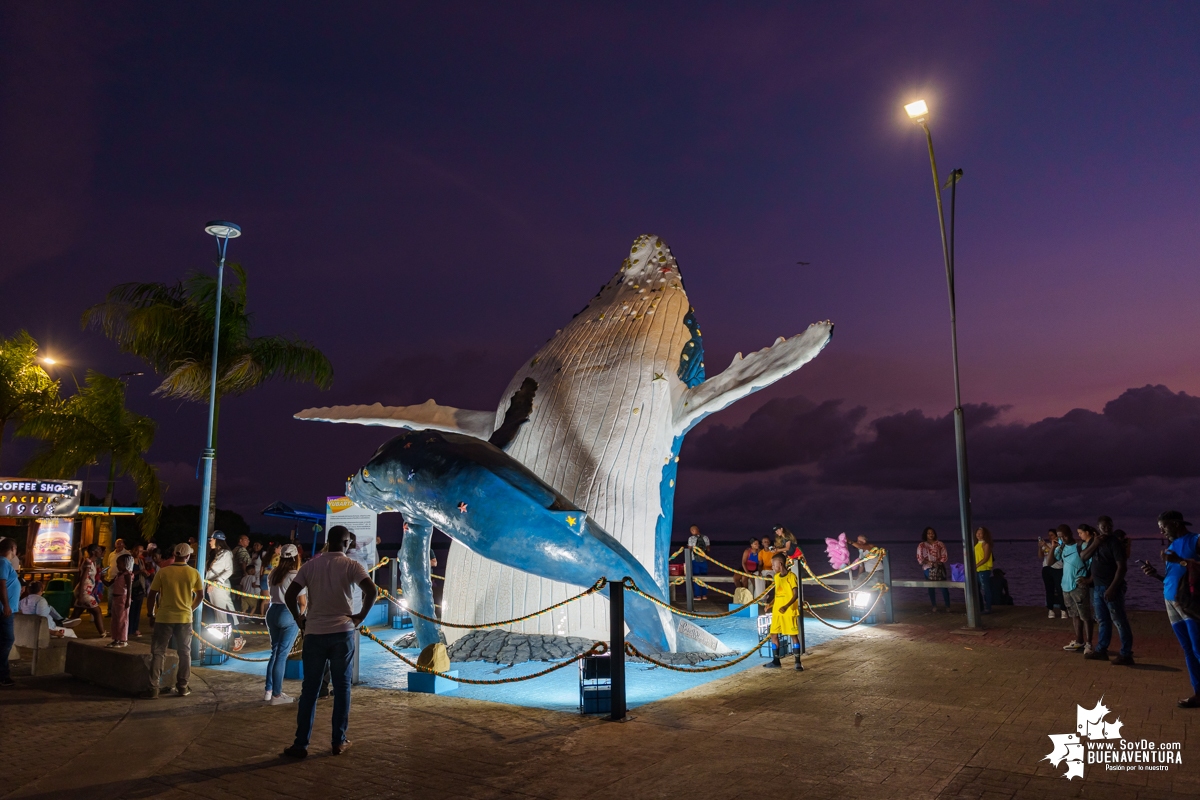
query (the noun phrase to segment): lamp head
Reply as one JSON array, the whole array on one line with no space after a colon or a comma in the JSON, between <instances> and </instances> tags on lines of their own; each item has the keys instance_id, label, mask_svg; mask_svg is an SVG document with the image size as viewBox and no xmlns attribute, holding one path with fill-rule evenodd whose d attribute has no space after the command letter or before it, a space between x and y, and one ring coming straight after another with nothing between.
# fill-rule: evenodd
<instances>
[{"instance_id":1,"label":"lamp head","mask_svg":"<svg viewBox=\"0 0 1200 800\"><path fill-rule=\"evenodd\" d=\"M45 364L49 366L54 366L57 362L57 360L51 357L47 356L40 359Z\"/></svg>"},{"instance_id":2,"label":"lamp head","mask_svg":"<svg viewBox=\"0 0 1200 800\"><path fill-rule=\"evenodd\" d=\"M227 239L236 238L241 235L241 229L239 225L228 221L218 220L208 222L205 228L205 232L217 237Z\"/></svg>"},{"instance_id":3,"label":"lamp head","mask_svg":"<svg viewBox=\"0 0 1200 800\"><path fill-rule=\"evenodd\" d=\"M910 119L919 124L924 123L929 114L929 110L927 104L924 100L917 100L904 106L904 108Z\"/></svg>"}]
</instances>

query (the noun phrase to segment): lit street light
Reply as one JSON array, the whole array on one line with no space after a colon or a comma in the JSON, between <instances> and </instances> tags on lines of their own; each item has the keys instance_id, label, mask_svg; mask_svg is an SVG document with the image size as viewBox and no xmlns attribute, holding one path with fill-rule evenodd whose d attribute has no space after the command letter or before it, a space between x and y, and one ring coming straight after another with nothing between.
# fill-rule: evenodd
<instances>
[{"instance_id":1,"label":"lit street light","mask_svg":"<svg viewBox=\"0 0 1200 800\"><path fill-rule=\"evenodd\" d=\"M205 574L208 541L213 462L215 456L214 423L217 377L218 354L223 278L228 240L241 236L241 227L231 222L218 220L209 223L204 227L205 232L216 237L219 257L214 330L211 363L207 437L207 445L202 455L204 473L197 547L197 568L202 578ZM203 603L195 611L194 630L198 632L203 630L201 618ZM197 637L193 637L193 658L197 658L199 643Z\"/></svg>"},{"instance_id":2,"label":"lit street light","mask_svg":"<svg viewBox=\"0 0 1200 800\"><path fill-rule=\"evenodd\" d=\"M945 185L952 188L951 231L948 241L941 194L944 187L937 169L931 132L927 123L929 108L925 100L918 100L903 106L909 117L925 131L936 200L949 297L955 401L954 418L961 531L964 550L965 592L968 628L980 628L973 536L971 529L970 500L964 422L960 386L957 337L953 237L954 209L957 183L962 177L962 169L954 170Z\"/></svg>"}]
</instances>

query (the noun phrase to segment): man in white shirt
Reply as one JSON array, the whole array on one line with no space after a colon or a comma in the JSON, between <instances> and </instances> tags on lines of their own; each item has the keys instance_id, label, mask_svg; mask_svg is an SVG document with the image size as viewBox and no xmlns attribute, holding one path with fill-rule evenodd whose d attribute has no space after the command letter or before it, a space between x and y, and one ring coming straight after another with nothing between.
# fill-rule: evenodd
<instances>
[{"instance_id":1,"label":"man in white shirt","mask_svg":"<svg viewBox=\"0 0 1200 800\"><path fill-rule=\"evenodd\" d=\"M29 584L27 595L19 601L19 613L29 615L38 615L46 618L51 636L61 638L77 638L75 632L69 628L74 628L82 622L80 618L65 620L49 603L42 595L43 587L41 581L35 581Z\"/></svg>"},{"instance_id":2,"label":"man in white shirt","mask_svg":"<svg viewBox=\"0 0 1200 800\"><path fill-rule=\"evenodd\" d=\"M315 717L316 701L326 663L330 665L334 698L332 717L332 753L341 755L351 744L346 738L350 705L352 664L358 629L371 608L372 602L363 601L357 612L353 610L353 588L358 586L365 600L377 597L377 588L362 565L346 555L345 551L351 540L351 533L343 526L334 526L329 530L326 553L303 564L286 592L285 602L304 635L302 663L304 676L297 714L297 729L294 744L283 751L284 757L305 758ZM307 589L307 608L304 613L297 607L301 589Z\"/></svg>"}]
</instances>

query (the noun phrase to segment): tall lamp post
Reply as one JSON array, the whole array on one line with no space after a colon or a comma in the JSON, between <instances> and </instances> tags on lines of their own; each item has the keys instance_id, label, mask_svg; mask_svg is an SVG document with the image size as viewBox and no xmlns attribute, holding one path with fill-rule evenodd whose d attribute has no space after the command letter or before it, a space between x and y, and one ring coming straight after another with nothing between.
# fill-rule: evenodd
<instances>
[{"instance_id":1,"label":"tall lamp post","mask_svg":"<svg viewBox=\"0 0 1200 800\"><path fill-rule=\"evenodd\" d=\"M968 628L980 628L973 536L971 526L969 482L965 438L965 429L960 387L957 334L953 238L953 198L952 203L951 233L948 240L942 198L943 185L937 169L931 132L928 123L929 110L925 100L918 100L904 107L909 117L925 131L936 201L949 297L955 401L954 421L961 531L964 550L965 592ZM952 199L956 193L956 185L962 174L962 169L955 169L945 185L952 187Z\"/></svg>"},{"instance_id":2,"label":"tall lamp post","mask_svg":"<svg viewBox=\"0 0 1200 800\"><path fill-rule=\"evenodd\" d=\"M203 452L203 486L200 510L197 562L197 568L203 578L206 571L206 561L209 530L210 503L213 463L215 456L214 425L219 339L223 278L228 241L241 235L241 227L231 222L218 220L205 225L205 232L216 237L219 257L217 290L211 365L207 437L207 445ZM203 605L196 609L194 617L194 630L198 633L203 630L201 619ZM199 643L193 635L193 658L197 657Z\"/></svg>"}]
</instances>

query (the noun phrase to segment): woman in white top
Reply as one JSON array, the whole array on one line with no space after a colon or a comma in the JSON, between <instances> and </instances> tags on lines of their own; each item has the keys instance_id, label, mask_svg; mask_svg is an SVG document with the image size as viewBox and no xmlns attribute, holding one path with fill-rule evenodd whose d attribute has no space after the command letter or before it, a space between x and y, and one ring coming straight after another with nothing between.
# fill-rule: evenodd
<instances>
[{"instance_id":1,"label":"woman in white top","mask_svg":"<svg viewBox=\"0 0 1200 800\"><path fill-rule=\"evenodd\" d=\"M1050 528L1046 540L1039 539L1039 556L1042 560L1042 575L1046 593L1046 606L1048 610L1048 618L1055 618L1055 611L1056 607L1060 610L1061 618L1068 618L1062 590L1063 562L1056 557L1055 552L1058 544L1056 528Z\"/></svg>"},{"instance_id":2,"label":"woman in white top","mask_svg":"<svg viewBox=\"0 0 1200 800\"><path fill-rule=\"evenodd\" d=\"M279 564L271 572L268 580L270 601L266 616L266 620L271 640L271 654L267 665L264 701L276 705L293 702L293 698L283 693L283 684L286 662L299 632L295 618L286 606L285 595L301 565L301 558L297 547L293 544L286 544L281 550ZM303 591L298 601L301 612L305 607L307 599Z\"/></svg>"},{"instance_id":3,"label":"woman in white top","mask_svg":"<svg viewBox=\"0 0 1200 800\"><path fill-rule=\"evenodd\" d=\"M208 564L205 576L206 581L210 582L207 588L209 603L213 606L215 621L222 624L230 620L225 611L235 611L229 590L231 577L234 570L234 562L223 532L217 530L210 539L211 559Z\"/></svg>"}]
</instances>

